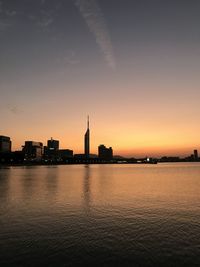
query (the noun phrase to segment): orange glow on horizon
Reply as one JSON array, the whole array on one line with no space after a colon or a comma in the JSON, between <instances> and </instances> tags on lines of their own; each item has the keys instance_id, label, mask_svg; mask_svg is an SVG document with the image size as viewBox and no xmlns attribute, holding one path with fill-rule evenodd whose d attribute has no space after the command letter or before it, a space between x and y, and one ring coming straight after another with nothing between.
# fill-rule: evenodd
<instances>
[{"instance_id":1,"label":"orange glow on horizon","mask_svg":"<svg viewBox=\"0 0 200 267\"><path fill-rule=\"evenodd\" d=\"M189 105L186 97L177 103L177 99L173 94L173 99L167 99L160 93L156 98L148 93L144 96L145 87L142 84L137 91L127 85L127 94L123 93L120 86L110 84L108 92L101 93L101 85L94 83L96 91L92 92L92 83L89 87L89 97L84 96L84 88L79 97L70 95L70 102L67 92L61 87L63 91L61 98L53 88L49 87L50 92L47 100L45 91L35 104L31 98L31 102L22 104L23 108L18 113L14 114L5 109L1 111L3 128L0 134L10 136L12 141L12 150L20 150L25 140L41 141L45 146L48 139L53 138L60 141L60 148L67 148L71 149L76 153L83 153L84 149L84 136L87 125L87 115L90 114L90 133L91 153L97 154L98 145L103 144L109 147L113 147L114 155L131 156L129 157L170 155L185 156L190 155L194 149L200 149L200 144L199 137L200 127L197 123L197 119L200 115L200 111L195 103L196 97ZM115 99L111 93L116 90ZM90 99L96 98L95 103ZM149 90L153 89L146 85Z\"/></svg>"},{"instance_id":2,"label":"orange glow on horizon","mask_svg":"<svg viewBox=\"0 0 200 267\"><path fill-rule=\"evenodd\" d=\"M95 130L91 129L91 134L90 141L91 145L90 150L92 154L98 154L98 145L103 144L109 147L110 145L113 149L114 155L118 155L130 157L160 156L187 156L193 153L193 149L198 149L198 143L191 142L192 138L187 138L187 135L180 138L178 136L167 134L157 134L153 131L152 133L146 134L135 134L135 136L129 133L116 135L112 135L112 133L106 135L104 132L100 132L100 128ZM30 140L43 142L43 145L46 145L51 136L55 139L60 141L60 148L64 149L65 148L72 149L75 154L84 153L84 131L80 131L80 134L77 130L74 134L72 129L67 135L63 134L59 134L59 130L56 135L49 136L48 133L43 132L42 134L39 133L30 135L25 139L23 135L17 138L11 136L12 142L12 150L20 150L22 146L26 140Z\"/></svg>"}]
</instances>

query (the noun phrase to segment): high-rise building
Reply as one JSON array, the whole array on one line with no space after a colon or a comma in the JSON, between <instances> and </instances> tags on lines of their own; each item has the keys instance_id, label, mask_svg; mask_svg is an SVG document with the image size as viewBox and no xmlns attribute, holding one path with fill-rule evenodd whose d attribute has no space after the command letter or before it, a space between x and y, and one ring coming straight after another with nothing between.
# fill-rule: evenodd
<instances>
[{"instance_id":1,"label":"high-rise building","mask_svg":"<svg viewBox=\"0 0 200 267\"><path fill-rule=\"evenodd\" d=\"M99 145L98 150L98 155L99 159L106 160L112 160L113 158L113 152L112 147L106 148L107 147L103 145Z\"/></svg>"},{"instance_id":2,"label":"high-rise building","mask_svg":"<svg viewBox=\"0 0 200 267\"><path fill-rule=\"evenodd\" d=\"M54 140L52 137L51 139L47 141L47 148L52 151L57 151L59 148L59 141L58 140Z\"/></svg>"},{"instance_id":3,"label":"high-rise building","mask_svg":"<svg viewBox=\"0 0 200 267\"><path fill-rule=\"evenodd\" d=\"M53 160L53 161L58 159L59 157L58 153L59 149L59 142L58 140L54 140L52 137L50 140L47 140L47 146L44 146L44 158L48 160Z\"/></svg>"},{"instance_id":4,"label":"high-rise building","mask_svg":"<svg viewBox=\"0 0 200 267\"><path fill-rule=\"evenodd\" d=\"M10 137L4 136L0 136L0 152L11 152L11 142Z\"/></svg>"},{"instance_id":5,"label":"high-rise building","mask_svg":"<svg viewBox=\"0 0 200 267\"><path fill-rule=\"evenodd\" d=\"M84 138L84 153L86 158L89 158L90 154L90 137L89 122L89 117L88 115L87 122L87 128Z\"/></svg>"},{"instance_id":6,"label":"high-rise building","mask_svg":"<svg viewBox=\"0 0 200 267\"><path fill-rule=\"evenodd\" d=\"M41 160L43 153L43 144L40 142L29 141L25 141L25 145L24 145L22 150L24 154L26 160Z\"/></svg>"},{"instance_id":7,"label":"high-rise building","mask_svg":"<svg viewBox=\"0 0 200 267\"><path fill-rule=\"evenodd\" d=\"M194 150L194 160L198 160L198 151L196 150Z\"/></svg>"}]
</instances>

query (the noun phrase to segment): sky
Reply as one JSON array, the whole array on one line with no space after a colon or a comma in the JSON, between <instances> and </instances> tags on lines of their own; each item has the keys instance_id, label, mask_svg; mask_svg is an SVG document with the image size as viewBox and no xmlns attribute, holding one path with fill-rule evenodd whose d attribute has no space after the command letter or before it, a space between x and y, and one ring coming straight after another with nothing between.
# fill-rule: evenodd
<instances>
[{"instance_id":1,"label":"sky","mask_svg":"<svg viewBox=\"0 0 200 267\"><path fill-rule=\"evenodd\" d=\"M20 150L25 140L41 141L45 146L48 139L52 137L60 141L60 147L73 149L75 153L83 153L83 139L86 128L87 115L90 115L91 147L91 153L97 153L98 144L104 144L108 147L112 146L115 155L131 156L190 155L194 149L200 149L200 107L199 103L200 95L200 81L199 77L200 69L200 0L55 0L0 0L0 135L10 136L12 140L12 150Z\"/></svg>"}]
</instances>

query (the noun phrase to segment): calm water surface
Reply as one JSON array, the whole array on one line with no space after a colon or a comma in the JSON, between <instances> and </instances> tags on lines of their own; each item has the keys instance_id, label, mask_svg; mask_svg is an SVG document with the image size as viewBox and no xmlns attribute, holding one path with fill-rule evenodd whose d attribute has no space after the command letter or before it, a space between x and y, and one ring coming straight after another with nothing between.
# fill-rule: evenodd
<instances>
[{"instance_id":1,"label":"calm water surface","mask_svg":"<svg viewBox=\"0 0 200 267\"><path fill-rule=\"evenodd\" d=\"M196 163L139 165L98 165L50 166L12 167L0 169L0 266L84 266L181 266L200 266L200 164Z\"/></svg>"}]
</instances>

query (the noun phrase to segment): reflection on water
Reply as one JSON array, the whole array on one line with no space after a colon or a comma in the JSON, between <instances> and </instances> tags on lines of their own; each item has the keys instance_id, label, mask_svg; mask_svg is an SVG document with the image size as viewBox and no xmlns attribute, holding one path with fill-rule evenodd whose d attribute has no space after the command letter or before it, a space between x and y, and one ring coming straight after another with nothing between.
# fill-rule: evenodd
<instances>
[{"instance_id":1,"label":"reflection on water","mask_svg":"<svg viewBox=\"0 0 200 267\"><path fill-rule=\"evenodd\" d=\"M85 210L88 210L88 212L90 208L90 204L92 200L91 193L91 187L90 170L90 165L86 165L84 166L84 170L83 187L83 196L84 204L83 202Z\"/></svg>"},{"instance_id":2,"label":"reflection on water","mask_svg":"<svg viewBox=\"0 0 200 267\"><path fill-rule=\"evenodd\" d=\"M200 163L184 164L135 165L90 165L14 167L0 169L0 266L62 266L89 265L109 266L113 265L124 266L200 266L200 179Z\"/></svg>"},{"instance_id":3,"label":"reflection on water","mask_svg":"<svg viewBox=\"0 0 200 267\"><path fill-rule=\"evenodd\" d=\"M47 170L45 176L45 181L44 181L46 188L45 190L47 198L51 198L51 197L56 195L57 194L58 186L59 167L59 166L55 165L57 166L47 166Z\"/></svg>"},{"instance_id":4,"label":"reflection on water","mask_svg":"<svg viewBox=\"0 0 200 267\"><path fill-rule=\"evenodd\" d=\"M11 172L10 168L0 168L0 208L1 206L1 205L4 201L6 204L8 197L9 199L9 193L10 189L9 185L10 181L10 176ZM0 211L1 213L1 209Z\"/></svg>"}]
</instances>

